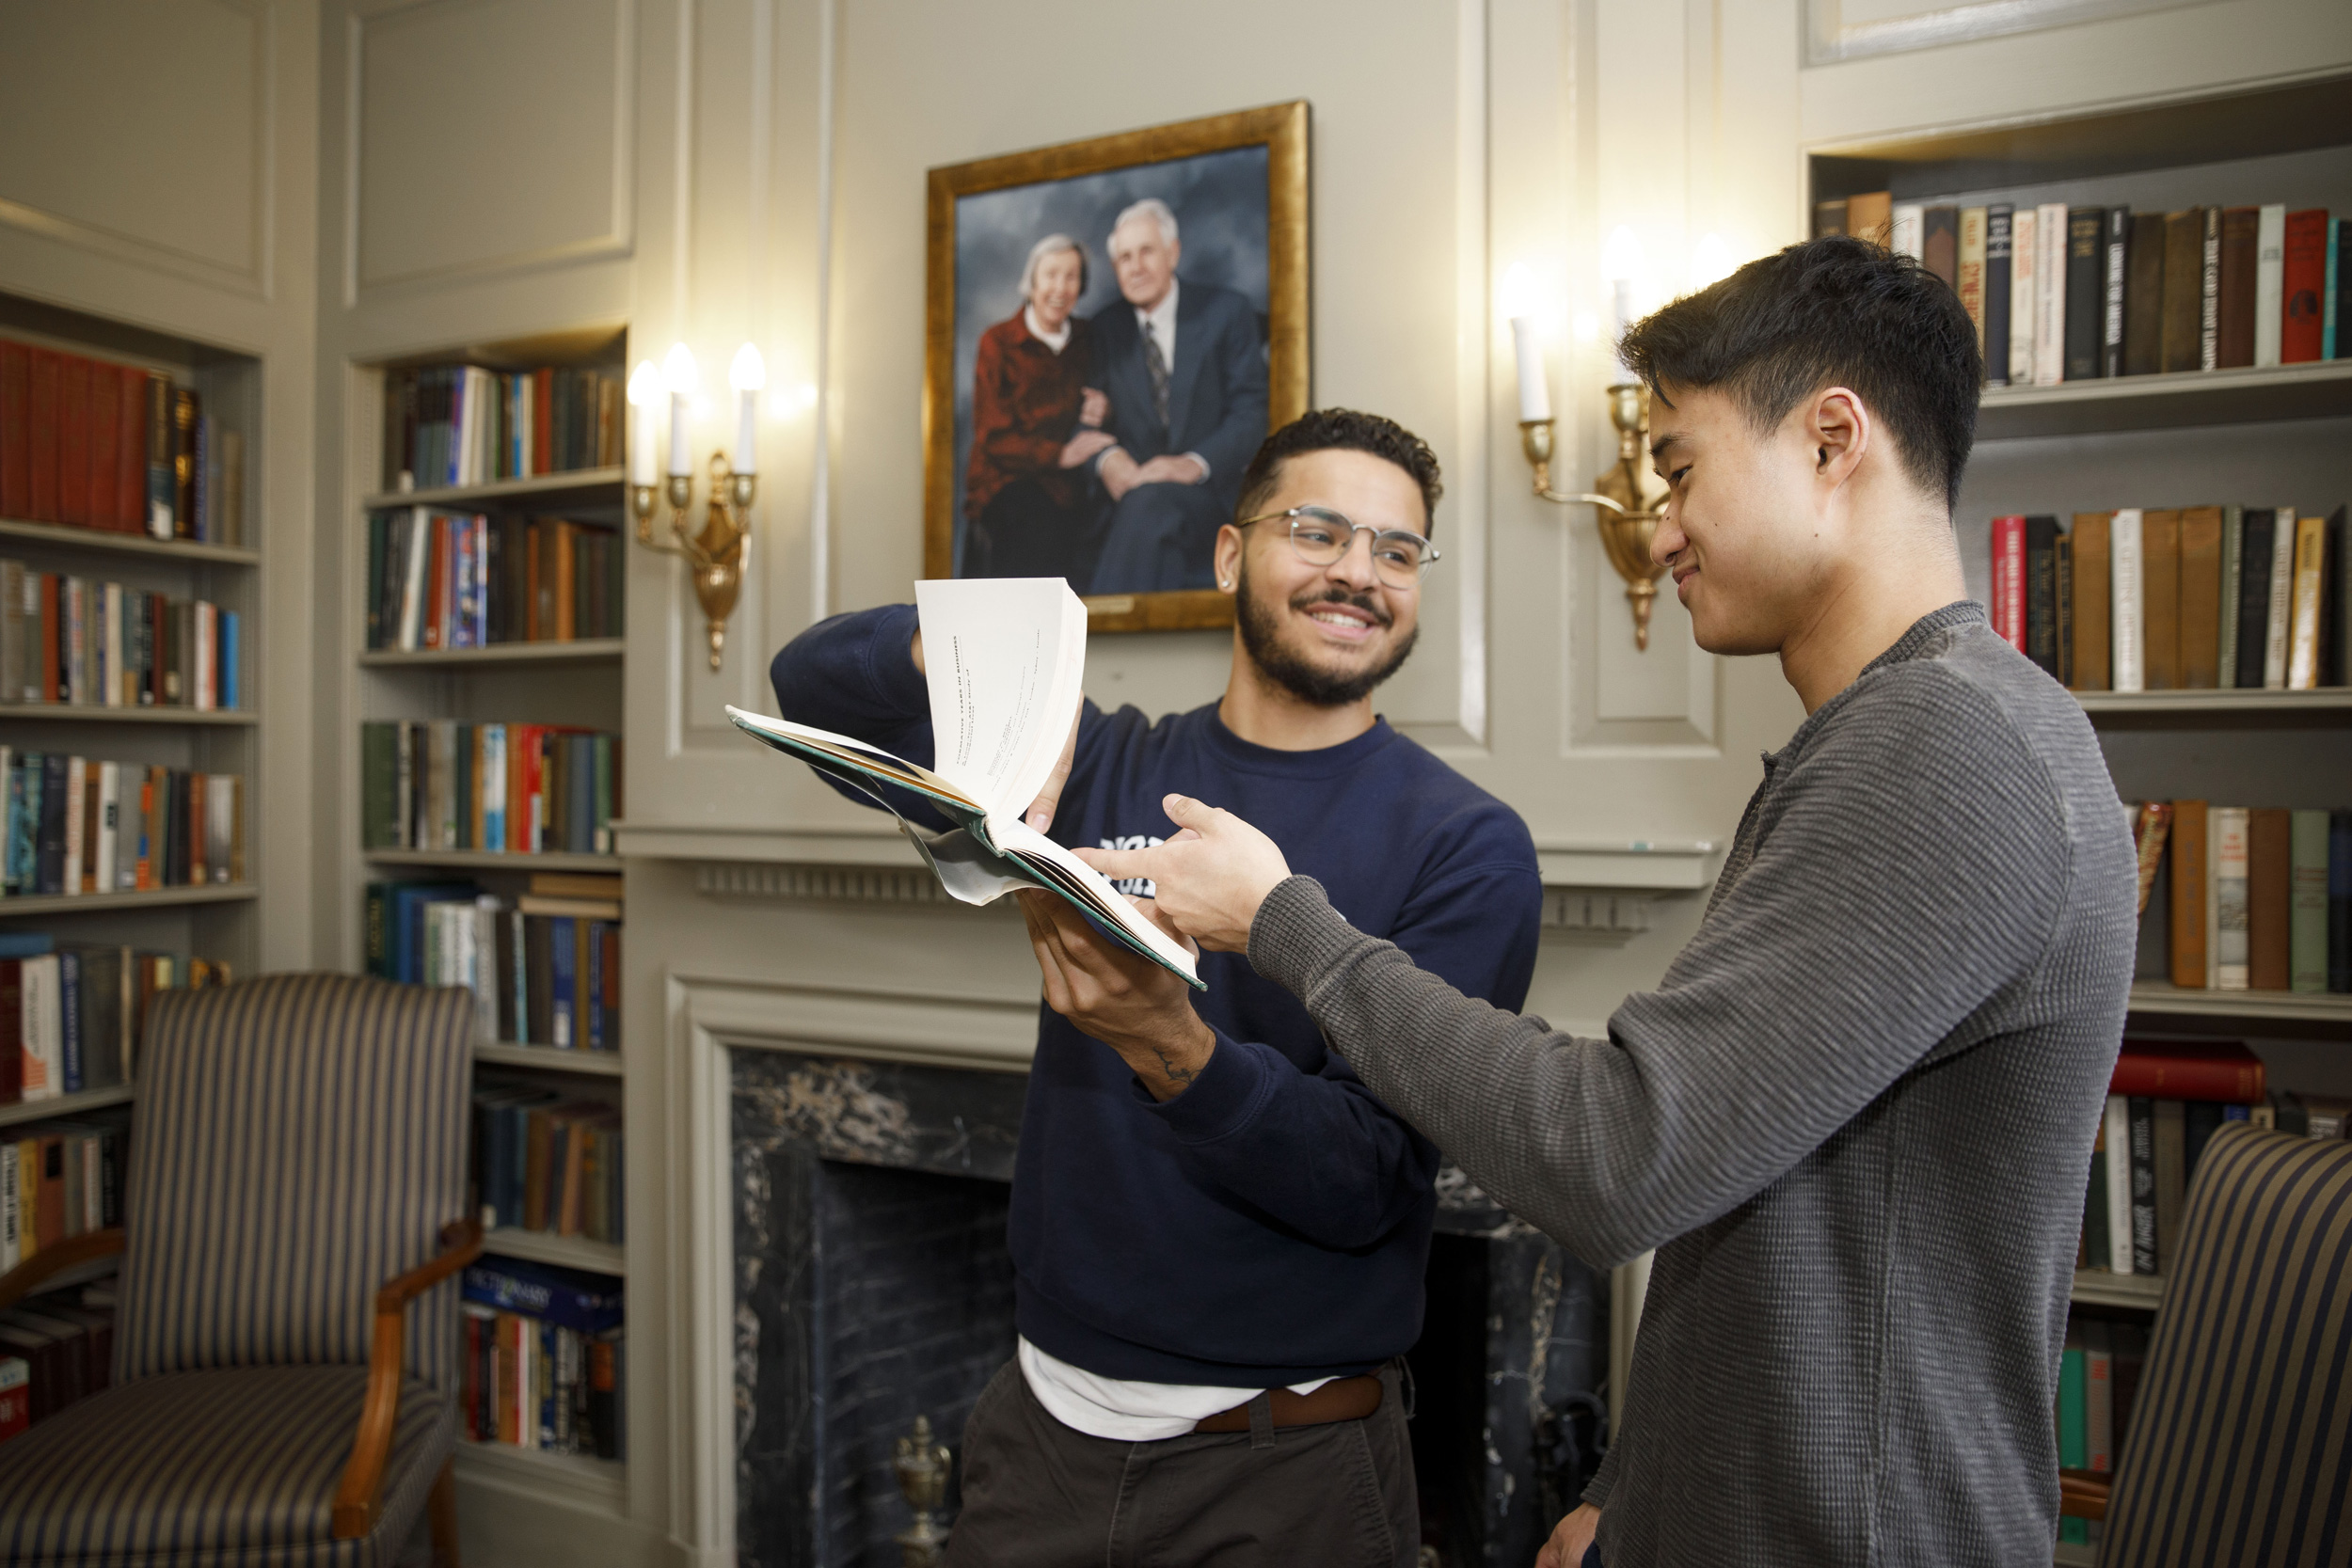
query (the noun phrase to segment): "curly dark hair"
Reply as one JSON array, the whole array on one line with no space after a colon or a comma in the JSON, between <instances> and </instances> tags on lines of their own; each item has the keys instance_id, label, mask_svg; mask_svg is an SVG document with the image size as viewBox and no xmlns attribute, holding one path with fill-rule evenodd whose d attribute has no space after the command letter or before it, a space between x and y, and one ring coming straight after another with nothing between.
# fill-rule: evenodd
<instances>
[{"instance_id":1,"label":"curly dark hair","mask_svg":"<svg viewBox=\"0 0 2352 1568\"><path fill-rule=\"evenodd\" d=\"M1290 457L1318 451L1343 450L1362 451L1390 462L1412 478L1422 492L1426 515L1426 531L1434 533L1435 515L1442 488L1439 463L1427 443L1392 420L1377 415L1343 408L1313 409L1271 434L1258 450L1244 474L1235 516L1239 518L1257 515L1279 485L1283 463Z\"/></svg>"},{"instance_id":2,"label":"curly dark hair","mask_svg":"<svg viewBox=\"0 0 2352 1568\"><path fill-rule=\"evenodd\" d=\"M1671 407L1669 388L1719 388L1736 400L1758 433L1773 429L1802 399L1834 384L1854 389L1892 437L1904 468L1919 487L1955 505L1973 440L1983 364L1974 327L1955 291L1915 261L1856 237L1832 236L1799 244L1748 263L1701 293L1675 301L1629 328L1621 346L1626 365Z\"/></svg>"}]
</instances>

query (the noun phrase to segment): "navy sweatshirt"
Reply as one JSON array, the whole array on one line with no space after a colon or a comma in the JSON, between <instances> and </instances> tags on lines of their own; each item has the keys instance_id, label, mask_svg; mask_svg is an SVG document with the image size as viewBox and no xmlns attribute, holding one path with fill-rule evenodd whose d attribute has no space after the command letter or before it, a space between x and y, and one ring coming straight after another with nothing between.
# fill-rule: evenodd
<instances>
[{"instance_id":1,"label":"navy sweatshirt","mask_svg":"<svg viewBox=\"0 0 2352 1568\"><path fill-rule=\"evenodd\" d=\"M1194 1007L1217 1037L1212 1058L1182 1095L1156 1103L1117 1054L1043 1006L1020 1136L1009 1228L1020 1333L1050 1354L1103 1377L1257 1388L1369 1370L1419 1338L1438 1154L1367 1089L1287 990L1258 975L1242 954L1203 954ZM1173 832L1160 802L1172 790L1235 812L1275 838L1295 872L1315 878L1355 927L1395 942L1422 968L1508 1012L1522 1006L1536 953L1542 887L1532 840L1520 817L1383 721L1343 745L1311 752L1279 752L1243 741L1223 725L1215 704L1152 722L1132 706L1105 715L1089 701L1051 837L1066 846L1144 847ZM783 717L863 739L926 765L933 756L927 688L910 655L916 610L901 605L836 617L810 629L778 654L771 671ZM911 818L947 825L910 796L898 803Z\"/></svg>"}]
</instances>

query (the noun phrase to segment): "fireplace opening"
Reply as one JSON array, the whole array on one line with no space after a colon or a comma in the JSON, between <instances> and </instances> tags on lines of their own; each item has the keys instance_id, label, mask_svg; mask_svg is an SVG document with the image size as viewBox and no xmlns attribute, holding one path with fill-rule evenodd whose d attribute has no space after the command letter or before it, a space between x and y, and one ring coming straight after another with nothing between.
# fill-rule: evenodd
<instances>
[{"instance_id":1,"label":"fireplace opening","mask_svg":"<svg viewBox=\"0 0 2352 1568\"><path fill-rule=\"evenodd\" d=\"M1015 1349L1013 1275L1005 1233L1024 1081L1016 1075L736 1051L733 1069L738 1559L744 1568L899 1568L898 1535L913 1519L893 1467L897 1444L921 1415L961 1463L963 1425L980 1391ZM1417 1391L1412 1434L1426 1541L1442 1568L1527 1563L1597 1462L1608 1338L1606 1280L1498 1209L1451 1169L1442 1181L1422 1338L1407 1356ZM950 1526L961 1498L951 1477L943 1514Z\"/></svg>"}]
</instances>

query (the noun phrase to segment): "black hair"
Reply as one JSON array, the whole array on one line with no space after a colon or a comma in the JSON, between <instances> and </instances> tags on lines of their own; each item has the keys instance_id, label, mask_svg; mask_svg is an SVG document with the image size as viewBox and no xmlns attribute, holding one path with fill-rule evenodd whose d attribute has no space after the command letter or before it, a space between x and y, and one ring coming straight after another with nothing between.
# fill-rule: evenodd
<instances>
[{"instance_id":1,"label":"black hair","mask_svg":"<svg viewBox=\"0 0 2352 1568\"><path fill-rule=\"evenodd\" d=\"M1392 420L1377 415L1343 408L1313 409L1271 434L1257 451L1243 476L1235 518L1256 516L1279 485L1283 463L1290 457L1321 451L1343 450L1365 452L1391 463L1412 478L1421 491L1425 510L1425 531L1433 533L1437 506L1443 490L1438 461L1426 442Z\"/></svg>"},{"instance_id":2,"label":"black hair","mask_svg":"<svg viewBox=\"0 0 2352 1568\"><path fill-rule=\"evenodd\" d=\"M1955 504L1973 441L1983 365L1975 327L1954 291L1915 261L1857 237L1818 238L1755 261L1698 293L1677 300L1629 328L1621 346L1625 363L1670 407L1669 388L1718 388L1737 401L1757 432L1770 432L1802 400L1834 384L1852 388L1891 436L1904 469L1923 490L1941 491L1949 511Z\"/></svg>"}]
</instances>

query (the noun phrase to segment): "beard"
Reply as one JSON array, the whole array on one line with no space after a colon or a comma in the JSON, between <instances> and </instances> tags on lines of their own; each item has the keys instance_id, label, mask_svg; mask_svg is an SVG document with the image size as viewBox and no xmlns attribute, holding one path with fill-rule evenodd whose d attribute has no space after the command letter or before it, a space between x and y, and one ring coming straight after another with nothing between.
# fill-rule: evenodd
<instances>
[{"instance_id":1,"label":"beard","mask_svg":"<svg viewBox=\"0 0 2352 1568\"><path fill-rule=\"evenodd\" d=\"M1418 625L1396 642L1385 661L1356 671L1328 671L1284 644L1272 607L1252 593L1247 565L1241 569L1237 595L1237 623L1246 650L1260 673L1295 698L1312 706L1330 708L1348 706L1364 698L1403 666L1418 640ZM1350 592L1336 585L1292 599L1292 610L1306 611L1322 603L1345 604L1366 610L1382 627L1392 626L1392 618L1375 594Z\"/></svg>"}]
</instances>

